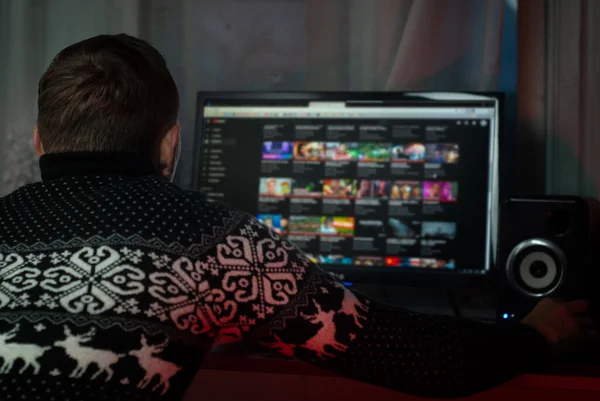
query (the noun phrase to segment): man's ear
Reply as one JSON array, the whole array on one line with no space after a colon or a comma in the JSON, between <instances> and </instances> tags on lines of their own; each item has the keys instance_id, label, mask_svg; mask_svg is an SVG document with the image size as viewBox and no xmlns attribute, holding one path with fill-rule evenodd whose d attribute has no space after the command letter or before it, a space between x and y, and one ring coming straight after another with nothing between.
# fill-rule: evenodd
<instances>
[{"instance_id":1,"label":"man's ear","mask_svg":"<svg viewBox=\"0 0 600 401\"><path fill-rule=\"evenodd\" d=\"M170 176L173 172L176 153L178 143L180 140L180 132L181 128L179 124L175 124L164 136L160 144L160 174L166 177Z\"/></svg>"},{"instance_id":2,"label":"man's ear","mask_svg":"<svg viewBox=\"0 0 600 401\"><path fill-rule=\"evenodd\" d=\"M34 150L35 150L37 156L40 157L45 154L44 148L39 134L37 124L34 129L33 136L33 142L32 140Z\"/></svg>"}]
</instances>

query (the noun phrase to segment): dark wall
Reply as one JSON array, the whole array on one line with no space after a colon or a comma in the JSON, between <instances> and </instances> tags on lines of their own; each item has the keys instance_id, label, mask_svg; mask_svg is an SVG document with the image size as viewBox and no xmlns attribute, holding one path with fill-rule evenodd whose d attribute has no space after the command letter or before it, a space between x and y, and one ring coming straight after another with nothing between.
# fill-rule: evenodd
<instances>
[{"instance_id":1,"label":"dark wall","mask_svg":"<svg viewBox=\"0 0 600 401\"><path fill-rule=\"evenodd\" d=\"M501 172L501 196L505 198L512 195L522 187L522 183L518 183L516 152L517 114L517 47L518 43L517 36L517 16L516 9L509 6L508 2L505 8L502 35L502 42L500 58L498 85L498 91L505 92L506 95L504 107L505 119L501 140L501 162L500 166Z\"/></svg>"}]
</instances>

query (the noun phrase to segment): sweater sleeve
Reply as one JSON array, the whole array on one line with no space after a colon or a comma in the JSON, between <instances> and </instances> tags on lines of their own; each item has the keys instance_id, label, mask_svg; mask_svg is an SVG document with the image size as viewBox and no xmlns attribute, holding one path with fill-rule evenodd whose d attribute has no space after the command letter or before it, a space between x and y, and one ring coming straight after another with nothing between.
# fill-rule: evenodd
<instances>
[{"instance_id":1,"label":"sweater sleeve","mask_svg":"<svg viewBox=\"0 0 600 401\"><path fill-rule=\"evenodd\" d=\"M345 377L385 387L415 396L442 398L464 397L493 388L520 374L538 370L544 366L549 354L544 338L533 329L520 325L506 328L470 321L441 316L426 315L378 303L346 287L311 261L293 245L256 221L251 220L240 230L240 238L230 237L221 249L221 255L227 255L241 266L230 271L231 277L223 282L231 292L233 278L240 284L236 297L248 294L240 286L254 283L258 296L249 297L236 308L238 319L231 320L225 333L235 331L243 333L241 337L278 351L283 354L331 371ZM254 261L252 268L242 268L238 258L243 253ZM243 240L255 244L243 252L235 249Z\"/></svg>"},{"instance_id":2,"label":"sweater sleeve","mask_svg":"<svg viewBox=\"0 0 600 401\"><path fill-rule=\"evenodd\" d=\"M544 338L534 330L522 325L506 328L470 321L441 316L424 315L378 303L346 288L330 275L313 265L308 279L301 288L301 294L276 317L262 328L259 342L284 354L326 369L348 378L381 386L416 396L435 398L452 398L469 396L495 387L522 373L536 371L543 367L548 355Z\"/></svg>"}]
</instances>

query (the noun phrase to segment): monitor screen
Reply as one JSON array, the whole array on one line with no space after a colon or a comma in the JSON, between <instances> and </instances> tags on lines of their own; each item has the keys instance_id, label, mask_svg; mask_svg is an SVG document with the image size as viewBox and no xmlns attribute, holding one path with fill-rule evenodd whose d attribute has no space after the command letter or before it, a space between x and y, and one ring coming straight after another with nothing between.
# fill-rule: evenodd
<instances>
[{"instance_id":1,"label":"monitor screen","mask_svg":"<svg viewBox=\"0 0 600 401\"><path fill-rule=\"evenodd\" d=\"M389 94L343 95L270 96L266 94L200 94L195 185L212 200L221 201L251 214L280 234L285 236L325 269L346 276L376 274L391 277L409 272L461 275L483 275L490 269L493 251L496 207L498 101L494 98L453 94Z\"/></svg>"}]
</instances>

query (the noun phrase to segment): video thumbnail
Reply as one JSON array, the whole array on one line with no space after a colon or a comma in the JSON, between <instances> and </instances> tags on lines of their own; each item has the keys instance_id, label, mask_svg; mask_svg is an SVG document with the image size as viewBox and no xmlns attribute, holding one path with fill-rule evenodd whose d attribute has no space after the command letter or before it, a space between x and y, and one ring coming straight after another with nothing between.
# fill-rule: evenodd
<instances>
[{"instance_id":1,"label":"video thumbnail","mask_svg":"<svg viewBox=\"0 0 600 401\"><path fill-rule=\"evenodd\" d=\"M423 199L426 201L449 202L456 202L458 195L458 182L440 181L425 181L423 185Z\"/></svg>"},{"instance_id":2,"label":"video thumbnail","mask_svg":"<svg viewBox=\"0 0 600 401\"><path fill-rule=\"evenodd\" d=\"M410 143L404 144L394 145L392 149L392 160L398 162L423 162L425 158L426 149L424 144L420 143Z\"/></svg>"},{"instance_id":3,"label":"video thumbnail","mask_svg":"<svg viewBox=\"0 0 600 401\"><path fill-rule=\"evenodd\" d=\"M421 267L425 268L438 269L454 269L455 267L455 263L453 259L449 260L429 258L422 258L421 261Z\"/></svg>"},{"instance_id":4,"label":"video thumbnail","mask_svg":"<svg viewBox=\"0 0 600 401\"><path fill-rule=\"evenodd\" d=\"M263 145L262 156L263 160L288 160L292 159L293 153L293 142L264 142Z\"/></svg>"},{"instance_id":5,"label":"video thumbnail","mask_svg":"<svg viewBox=\"0 0 600 401\"><path fill-rule=\"evenodd\" d=\"M360 199L379 198L387 198L390 193L390 182L383 180L370 180L364 179L360 181L356 195L356 198Z\"/></svg>"},{"instance_id":6,"label":"video thumbnail","mask_svg":"<svg viewBox=\"0 0 600 401\"><path fill-rule=\"evenodd\" d=\"M358 148L358 160L364 162L383 162L391 160L391 144L387 143L359 143Z\"/></svg>"},{"instance_id":7,"label":"video thumbnail","mask_svg":"<svg viewBox=\"0 0 600 401\"><path fill-rule=\"evenodd\" d=\"M321 234L330 235L349 236L353 235L355 227L355 217L321 217L321 223L320 230Z\"/></svg>"},{"instance_id":8,"label":"video thumbnail","mask_svg":"<svg viewBox=\"0 0 600 401\"><path fill-rule=\"evenodd\" d=\"M321 224L321 216L290 216L289 227L289 233L306 234L317 234L320 232Z\"/></svg>"},{"instance_id":9,"label":"video thumbnail","mask_svg":"<svg viewBox=\"0 0 600 401\"><path fill-rule=\"evenodd\" d=\"M259 192L260 196L282 197L289 196L291 191L291 178L261 178L260 181Z\"/></svg>"},{"instance_id":10,"label":"video thumbnail","mask_svg":"<svg viewBox=\"0 0 600 401\"><path fill-rule=\"evenodd\" d=\"M391 186L390 195L390 200L413 201L417 201L422 199L422 192L421 183L418 181L394 181Z\"/></svg>"},{"instance_id":11,"label":"video thumbnail","mask_svg":"<svg viewBox=\"0 0 600 401\"><path fill-rule=\"evenodd\" d=\"M396 257L390 256L385 258L385 266L392 267L404 267L408 268L412 267L413 268L421 266L421 258L400 257Z\"/></svg>"},{"instance_id":12,"label":"video thumbnail","mask_svg":"<svg viewBox=\"0 0 600 401\"><path fill-rule=\"evenodd\" d=\"M384 260L382 257L374 256L359 256L354 259L354 264L358 266L383 266L384 264Z\"/></svg>"},{"instance_id":13,"label":"video thumbnail","mask_svg":"<svg viewBox=\"0 0 600 401\"><path fill-rule=\"evenodd\" d=\"M293 156L295 160L313 161L324 160L325 158L325 144L322 142L295 142L294 147Z\"/></svg>"},{"instance_id":14,"label":"video thumbnail","mask_svg":"<svg viewBox=\"0 0 600 401\"><path fill-rule=\"evenodd\" d=\"M456 223L452 222L423 222L422 225L421 236L425 239L444 239L451 240L456 237Z\"/></svg>"},{"instance_id":15,"label":"video thumbnail","mask_svg":"<svg viewBox=\"0 0 600 401\"><path fill-rule=\"evenodd\" d=\"M353 262L351 257L348 257L340 255L320 255L319 258L319 263L326 264L336 264L351 265Z\"/></svg>"},{"instance_id":16,"label":"video thumbnail","mask_svg":"<svg viewBox=\"0 0 600 401\"><path fill-rule=\"evenodd\" d=\"M279 234L283 234L287 232L288 228L288 220L279 215L261 214L257 216L259 221L265 225L270 228L275 232Z\"/></svg>"},{"instance_id":17,"label":"video thumbnail","mask_svg":"<svg viewBox=\"0 0 600 401\"><path fill-rule=\"evenodd\" d=\"M426 144L425 158L426 162L435 163L439 163L456 164L459 159L459 144L452 144L443 143L439 144Z\"/></svg>"},{"instance_id":18,"label":"video thumbnail","mask_svg":"<svg viewBox=\"0 0 600 401\"><path fill-rule=\"evenodd\" d=\"M327 142L326 147L325 156L326 160L337 161L348 161L357 160L358 156L358 143L351 142L347 143L333 142Z\"/></svg>"},{"instance_id":19,"label":"video thumbnail","mask_svg":"<svg viewBox=\"0 0 600 401\"><path fill-rule=\"evenodd\" d=\"M417 227L401 219L395 218L388 218L388 226L390 230L392 235L397 238L411 238L418 237L419 233Z\"/></svg>"},{"instance_id":20,"label":"video thumbnail","mask_svg":"<svg viewBox=\"0 0 600 401\"><path fill-rule=\"evenodd\" d=\"M321 197L323 194L322 184L320 180L302 179L293 179L292 184L292 196L297 197L314 198Z\"/></svg>"},{"instance_id":21,"label":"video thumbnail","mask_svg":"<svg viewBox=\"0 0 600 401\"><path fill-rule=\"evenodd\" d=\"M323 182L323 195L326 197L355 197L357 189L357 184L356 180L342 179L324 179Z\"/></svg>"}]
</instances>

